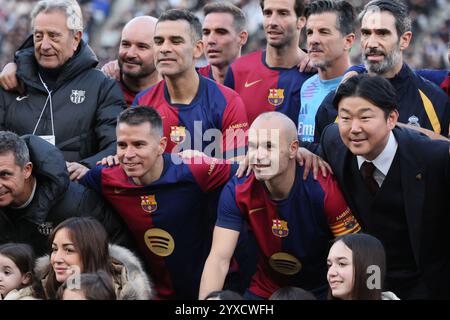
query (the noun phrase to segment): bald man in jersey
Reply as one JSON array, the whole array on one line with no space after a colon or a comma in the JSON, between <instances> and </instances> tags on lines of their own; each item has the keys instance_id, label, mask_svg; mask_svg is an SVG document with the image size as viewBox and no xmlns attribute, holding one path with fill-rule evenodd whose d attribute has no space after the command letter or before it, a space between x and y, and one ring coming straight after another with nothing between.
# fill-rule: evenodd
<instances>
[{"instance_id":1,"label":"bald man in jersey","mask_svg":"<svg viewBox=\"0 0 450 320\"><path fill-rule=\"evenodd\" d=\"M311 172L303 181L303 168L296 163L296 156L299 146L296 127L293 121L280 112L268 112L257 116L249 131L249 153L250 161L253 165L253 171L249 176L240 178L234 177L224 188L221 194L211 250L204 268L200 287L199 298L204 299L210 292L222 289L225 277L242 228L245 221L251 226L260 251L260 258L249 287L244 295L246 299L266 299L281 286L298 286L311 291L319 298L325 298L327 290L326 276L327 268L326 263L329 241L335 236L359 231L360 227L344 199L334 177L330 174L325 178L321 176L314 180Z\"/></svg>"}]
</instances>

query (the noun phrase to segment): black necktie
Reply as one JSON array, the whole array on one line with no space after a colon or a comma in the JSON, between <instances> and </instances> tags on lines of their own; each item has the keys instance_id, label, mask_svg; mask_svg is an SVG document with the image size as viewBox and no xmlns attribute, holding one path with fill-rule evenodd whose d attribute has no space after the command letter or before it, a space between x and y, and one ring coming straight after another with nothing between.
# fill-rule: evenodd
<instances>
[{"instance_id":1,"label":"black necktie","mask_svg":"<svg viewBox=\"0 0 450 320\"><path fill-rule=\"evenodd\" d=\"M373 195L378 191L379 187L378 183L376 181L373 176L373 174L376 168L372 162L365 161L362 165L360 169L363 179L368 189L372 194Z\"/></svg>"}]
</instances>

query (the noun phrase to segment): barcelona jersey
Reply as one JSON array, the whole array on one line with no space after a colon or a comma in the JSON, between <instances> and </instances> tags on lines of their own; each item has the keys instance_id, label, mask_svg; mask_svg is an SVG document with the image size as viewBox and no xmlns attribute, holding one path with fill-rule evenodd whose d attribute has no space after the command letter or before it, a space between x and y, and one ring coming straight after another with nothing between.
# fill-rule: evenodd
<instances>
[{"instance_id":1,"label":"barcelona jersey","mask_svg":"<svg viewBox=\"0 0 450 320\"><path fill-rule=\"evenodd\" d=\"M199 67L197 70L197 71L199 74L214 81L215 80L213 76L212 69L210 64L207 65L202 67Z\"/></svg>"},{"instance_id":2,"label":"barcelona jersey","mask_svg":"<svg viewBox=\"0 0 450 320\"><path fill-rule=\"evenodd\" d=\"M120 166L108 167L97 166L89 171L83 179L82 183L102 194L122 217L135 239L142 257L144 258L157 292L157 299L197 299L200 280L204 264L210 249L214 218L207 215L207 191L216 189L227 182L230 178L237 166L228 164L218 159L209 159L208 163L202 158L193 158L190 165L182 162L176 155L164 154L164 167L161 177L149 185L135 185ZM180 164L175 164L171 159L172 156L179 160Z\"/></svg>"},{"instance_id":3,"label":"barcelona jersey","mask_svg":"<svg viewBox=\"0 0 450 320\"><path fill-rule=\"evenodd\" d=\"M167 152L178 152L182 150L193 149L204 152L209 156L228 159L245 154L246 139L245 134L248 128L248 122L242 100L237 93L224 86L199 75L200 81L198 91L192 102L188 105L176 104L171 104L166 84L164 80L152 87L138 94L133 104L150 106L156 109L162 117L164 130L164 136L168 138Z\"/></svg>"},{"instance_id":4,"label":"barcelona jersey","mask_svg":"<svg viewBox=\"0 0 450 320\"><path fill-rule=\"evenodd\" d=\"M252 278L249 291L254 294L263 298L267 298L280 287L291 286L297 286L310 291L318 295L323 294L327 287L326 275L327 271L326 261L331 238L345 234L358 232L361 228L345 201L334 177L329 174L325 179L320 175L317 181L313 179L311 173L306 181L303 180L303 167L297 166L294 184L287 199L280 201L272 200L263 182L257 181L253 173L240 179L234 177L224 188L220 198L216 226L233 230L240 231L245 219L252 229L260 250L260 257L256 271Z\"/></svg>"},{"instance_id":5,"label":"barcelona jersey","mask_svg":"<svg viewBox=\"0 0 450 320\"><path fill-rule=\"evenodd\" d=\"M233 89L240 95L245 105L248 119L250 124L262 113L270 111L277 111L287 115L297 126L300 107L300 90L304 81L309 78L312 74L299 72L296 66L288 69L284 68L272 68L266 65L266 51L258 51L244 56L236 60L229 68L227 74L224 84Z\"/></svg>"}]
</instances>

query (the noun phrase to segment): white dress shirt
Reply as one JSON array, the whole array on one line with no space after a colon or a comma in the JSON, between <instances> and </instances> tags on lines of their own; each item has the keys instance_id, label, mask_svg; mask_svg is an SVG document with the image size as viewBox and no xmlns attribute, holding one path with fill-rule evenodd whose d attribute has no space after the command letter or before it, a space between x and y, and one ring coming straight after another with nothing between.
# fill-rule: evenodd
<instances>
[{"instance_id":1,"label":"white dress shirt","mask_svg":"<svg viewBox=\"0 0 450 320\"><path fill-rule=\"evenodd\" d=\"M395 137L391 130L388 141L385 147L381 153L372 161L367 160L362 156L357 155L358 170L359 168L360 170L362 165L365 161L373 163L376 169L374 172L374 178L380 188L389 170L395 156L398 147L398 143L395 138Z\"/></svg>"}]
</instances>

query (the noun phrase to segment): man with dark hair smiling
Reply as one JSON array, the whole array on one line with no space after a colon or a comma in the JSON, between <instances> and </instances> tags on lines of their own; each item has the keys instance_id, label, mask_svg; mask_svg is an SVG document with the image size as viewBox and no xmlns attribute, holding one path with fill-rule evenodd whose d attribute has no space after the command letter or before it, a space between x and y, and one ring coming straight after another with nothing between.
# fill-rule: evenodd
<instances>
[{"instance_id":1,"label":"man with dark hair smiling","mask_svg":"<svg viewBox=\"0 0 450 320\"><path fill-rule=\"evenodd\" d=\"M238 158L245 154L245 131L247 131L248 123L242 100L236 92L218 83L212 81L198 74L195 68L196 60L203 54L203 43L201 39L202 27L197 17L188 11L173 9L163 13L158 20L154 36L154 52L156 69L164 80L137 95L134 104L153 106L163 118L164 134L167 138L167 152L175 152L184 149L195 149L206 153L210 156L222 158Z\"/></svg>"},{"instance_id":2,"label":"man with dark hair smiling","mask_svg":"<svg viewBox=\"0 0 450 320\"><path fill-rule=\"evenodd\" d=\"M325 160L329 162L344 194L351 208L355 212L364 232L371 234L380 239L386 249L387 261L386 290L392 291L402 299L449 299L450 272L447 229L450 222L450 203L447 198L450 193L450 168L449 141L434 141L414 130L395 127L399 116L396 106L396 91L387 79L377 76L373 77L366 74L362 74L351 78L339 86L333 101L339 116L338 124L329 125L324 130L321 141L321 148Z\"/></svg>"},{"instance_id":3,"label":"man with dark hair smiling","mask_svg":"<svg viewBox=\"0 0 450 320\"><path fill-rule=\"evenodd\" d=\"M449 132L450 116L450 101L447 95L434 85L417 74L404 62L403 53L408 47L412 38L411 21L405 4L399 0L373 0L366 5L358 17L360 21L362 58L367 72L372 75L378 75L388 79L395 88L398 100L397 108L399 115L398 122L405 124L412 124L431 131L446 138ZM337 114L331 102L333 97L331 92L319 108L316 118L316 141L318 141L325 126L335 121Z\"/></svg>"}]
</instances>

